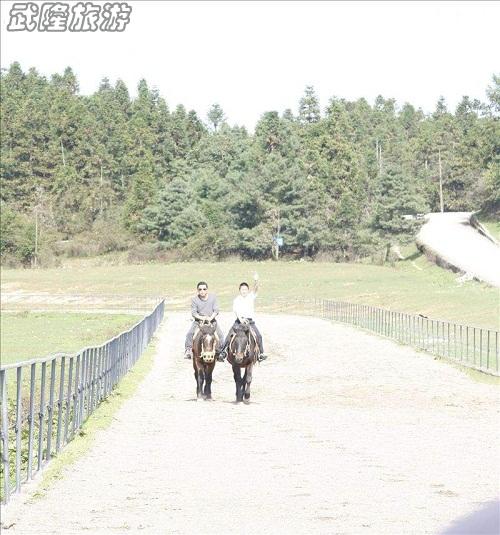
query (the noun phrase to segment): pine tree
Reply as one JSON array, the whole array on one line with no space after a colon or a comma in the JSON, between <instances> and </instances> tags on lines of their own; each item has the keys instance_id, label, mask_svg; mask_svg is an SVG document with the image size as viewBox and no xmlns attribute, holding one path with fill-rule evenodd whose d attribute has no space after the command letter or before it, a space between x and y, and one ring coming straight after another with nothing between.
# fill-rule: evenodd
<instances>
[{"instance_id":1,"label":"pine tree","mask_svg":"<svg viewBox=\"0 0 500 535\"><path fill-rule=\"evenodd\" d=\"M396 165L389 163L378 179L375 203L375 208L371 225L372 228L383 243L391 245L399 242L404 243L410 241L414 236L419 225L416 219L405 218L404 216L414 216L422 211L424 207L423 201L417 193L410 177L401 172Z\"/></svg>"},{"instance_id":2,"label":"pine tree","mask_svg":"<svg viewBox=\"0 0 500 535\"><path fill-rule=\"evenodd\" d=\"M312 86L307 86L305 90L304 96L300 99L299 106L299 119L301 122L306 124L318 122L321 116L320 112L319 101Z\"/></svg>"}]
</instances>

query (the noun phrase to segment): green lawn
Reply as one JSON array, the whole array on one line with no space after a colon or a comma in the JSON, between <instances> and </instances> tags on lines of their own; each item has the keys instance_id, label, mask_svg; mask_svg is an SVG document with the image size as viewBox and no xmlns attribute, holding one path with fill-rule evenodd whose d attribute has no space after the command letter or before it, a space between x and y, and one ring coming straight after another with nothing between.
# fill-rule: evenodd
<instances>
[{"instance_id":1,"label":"green lawn","mask_svg":"<svg viewBox=\"0 0 500 535\"><path fill-rule=\"evenodd\" d=\"M142 317L131 315L119 315L72 313L10 312L2 311L1 320L1 357L2 365L59 352L74 352L84 347L99 344L129 328L137 322Z\"/></svg>"},{"instance_id":2,"label":"green lawn","mask_svg":"<svg viewBox=\"0 0 500 535\"><path fill-rule=\"evenodd\" d=\"M430 317L498 329L499 307L499 290L474 281L460 284L456 282L457 275L431 264L412 247L403 253L409 256L407 260L397 263L395 267L360 264L343 264L301 261L289 262L213 262L130 265L93 265L92 261L78 260L68 264L64 269L15 270L9 269L3 270L2 287L5 291L22 290L29 292L73 293L84 294L118 294L142 296L161 295L170 298L170 308L186 309L198 281L207 280L210 290L218 294L222 307L227 311L242 279L251 282L252 272L257 269L261 278L260 306L262 310L277 297L329 298L382 306L390 309L423 314Z\"/></svg>"}]
</instances>

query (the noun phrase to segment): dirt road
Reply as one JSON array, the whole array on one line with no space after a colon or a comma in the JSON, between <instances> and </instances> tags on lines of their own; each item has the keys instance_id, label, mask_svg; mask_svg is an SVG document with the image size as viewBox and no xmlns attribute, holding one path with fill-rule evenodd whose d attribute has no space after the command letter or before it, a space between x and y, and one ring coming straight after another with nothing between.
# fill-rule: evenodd
<instances>
[{"instance_id":1,"label":"dirt road","mask_svg":"<svg viewBox=\"0 0 500 535\"><path fill-rule=\"evenodd\" d=\"M137 394L122 406L110 428L100 433L89 453L73 465L64 478L56 482L44 498L24 506L6 534L122 534L227 533L436 534L458 516L477 510L483 502L496 497L500 471L497 387L474 382L462 372L429 356L354 329L317 319L288 316L261 316L259 322L271 357L255 370L251 405L234 405L234 384L229 364L216 364L213 401L195 401L195 383L190 362L182 359L183 336L189 325L185 314L173 314L161 325L159 349L151 372L138 389ZM226 329L231 321L226 315L222 323Z\"/></svg>"}]
</instances>

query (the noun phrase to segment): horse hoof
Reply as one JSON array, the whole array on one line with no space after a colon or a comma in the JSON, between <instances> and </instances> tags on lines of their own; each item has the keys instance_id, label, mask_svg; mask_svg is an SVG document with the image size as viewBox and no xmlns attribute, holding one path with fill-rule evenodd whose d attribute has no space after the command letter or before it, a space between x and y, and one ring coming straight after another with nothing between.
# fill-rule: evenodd
<instances>
[{"instance_id":1,"label":"horse hoof","mask_svg":"<svg viewBox=\"0 0 500 535\"><path fill-rule=\"evenodd\" d=\"M244 397L247 401L250 397L250 393L245 393L244 396Z\"/></svg>"}]
</instances>

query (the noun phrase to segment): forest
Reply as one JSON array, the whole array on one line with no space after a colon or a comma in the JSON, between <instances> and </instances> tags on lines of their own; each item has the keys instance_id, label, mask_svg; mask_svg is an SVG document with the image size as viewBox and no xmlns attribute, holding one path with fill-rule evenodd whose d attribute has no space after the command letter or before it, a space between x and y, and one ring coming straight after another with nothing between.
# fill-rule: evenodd
<instances>
[{"instance_id":1,"label":"forest","mask_svg":"<svg viewBox=\"0 0 500 535\"><path fill-rule=\"evenodd\" d=\"M124 82L104 79L93 95L80 95L77 77L71 68L47 78L32 68L25 73L17 62L1 73L1 250L3 266L52 266L62 257L98 255L115 251L128 251L128 261L211 259L265 259L277 256L276 237L283 238L280 257L352 262L411 241L421 220L403 217L441 210L441 199L444 211L477 211L496 217L500 209L500 77L493 75L484 102L464 96L454 111L449 109L443 96L430 114L408 103L398 105L394 99L378 96L372 105L364 98L352 102L333 95L323 110L313 87L307 86L295 109L263 111L253 133L227 121L222 103L215 103L203 117L181 105L170 108L166 99L144 79L139 82L135 99Z\"/></svg>"}]
</instances>

